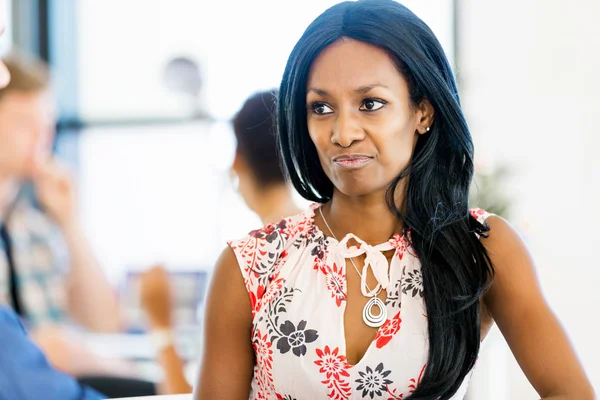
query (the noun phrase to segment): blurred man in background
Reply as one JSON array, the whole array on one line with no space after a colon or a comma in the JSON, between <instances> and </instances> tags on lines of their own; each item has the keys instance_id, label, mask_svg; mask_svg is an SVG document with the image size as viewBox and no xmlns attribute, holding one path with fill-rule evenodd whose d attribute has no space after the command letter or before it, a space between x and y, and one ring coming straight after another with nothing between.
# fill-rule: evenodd
<instances>
[{"instance_id":1,"label":"blurred man in background","mask_svg":"<svg viewBox=\"0 0 600 400\"><path fill-rule=\"evenodd\" d=\"M98 400L106 397L78 383L75 379L52 368L40 350L28 338L15 312L6 306L0 305L0 355L0 398L11 399L36 400L42 398L50 400ZM10 74L4 63L0 60L0 89L4 88L9 84ZM0 0L0 36L4 31L5 16L3 15L4 5L3 0Z\"/></svg>"},{"instance_id":2,"label":"blurred man in background","mask_svg":"<svg viewBox=\"0 0 600 400\"><path fill-rule=\"evenodd\" d=\"M14 55L4 60L12 79L0 93L0 304L10 305L31 330L33 336L54 365L71 374L126 373L114 365L104 367L103 363L92 357L81 357L85 349L69 337L63 328L65 323L72 321L94 332L115 332L120 329L121 319L116 295L96 261L87 242L78 215L76 191L68 172L51 156L54 137L55 115L50 88L49 70L39 61Z\"/></svg>"}]
</instances>

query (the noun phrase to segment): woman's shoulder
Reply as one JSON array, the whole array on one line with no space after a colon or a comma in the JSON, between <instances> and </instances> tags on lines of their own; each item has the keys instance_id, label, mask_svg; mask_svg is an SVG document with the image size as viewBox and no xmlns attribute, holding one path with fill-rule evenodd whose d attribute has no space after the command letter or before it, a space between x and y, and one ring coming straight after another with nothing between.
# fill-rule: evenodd
<instances>
[{"instance_id":1,"label":"woman's shoulder","mask_svg":"<svg viewBox=\"0 0 600 400\"><path fill-rule=\"evenodd\" d=\"M291 240L293 240L304 233L308 232L313 223L314 212L312 206L310 209L291 216L285 217L277 222L268 224L258 229L253 230L241 238L228 241L228 245L235 250L241 246L246 246L252 243L259 246L268 248L272 251L283 250L284 245Z\"/></svg>"},{"instance_id":2,"label":"woman's shoulder","mask_svg":"<svg viewBox=\"0 0 600 400\"><path fill-rule=\"evenodd\" d=\"M275 279L284 261L288 259L291 252L298 248L297 244L303 242L299 239L308 234L313 223L314 212L310 210L291 216L282 219L276 223L268 224L259 229L254 230L242 238L228 241L228 245L232 251L243 277L247 291L251 294L251 299L254 306L270 282Z\"/></svg>"},{"instance_id":3,"label":"woman's shoulder","mask_svg":"<svg viewBox=\"0 0 600 400\"><path fill-rule=\"evenodd\" d=\"M258 229L253 230L243 237L235 240L230 240L227 243L235 253L238 260L242 266L250 264L251 268L256 266L257 263L262 263L273 264L280 258L285 256L288 249L291 243L296 243L301 236L305 236L310 233L313 222L314 212L312 206L310 209L292 216L286 217L275 223L268 224Z\"/></svg>"},{"instance_id":4,"label":"woman's shoulder","mask_svg":"<svg viewBox=\"0 0 600 400\"><path fill-rule=\"evenodd\" d=\"M470 210L471 215L487 228L482 242L495 268L502 264L501 260L515 256L517 254L527 254L528 251L519 231L508 221L502 217L484 210L476 208Z\"/></svg>"},{"instance_id":5,"label":"woman's shoulder","mask_svg":"<svg viewBox=\"0 0 600 400\"><path fill-rule=\"evenodd\" d=\"M470 215L482 224L485 224L489 217L495 215L481 208L470 208L469 211Z\"/></svg>"}]
</instances>

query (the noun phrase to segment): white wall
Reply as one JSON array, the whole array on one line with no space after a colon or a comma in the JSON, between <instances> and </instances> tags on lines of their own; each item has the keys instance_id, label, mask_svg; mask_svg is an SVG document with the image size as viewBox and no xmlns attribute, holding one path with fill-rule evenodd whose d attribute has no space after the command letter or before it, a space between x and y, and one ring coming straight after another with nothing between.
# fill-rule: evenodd
<instances>
[{"instance_id":1,"label":"white wall","mask_svg":"<svg viewBox=\"0 0 600 400\"><path fill-rule=\"evenodd\" d=\"M473 0L457 0L460 8L458 52L460 57L458 70L464 107L475 139L479 162L495 164L508 163L514 174L508 189L515 202L512 222L522 230L535 258L543 290L551 306L564 325L594 385L600 388L600 347L595 326L600 304L600 258L597 251L600 246L598 199L600 195L600 131L598 118L600 103L600 0L507 0L500 2ZM491 340L493 362L484 363L474 383L472 399L534 399L536 395L506 348L501 337Z\"/></svg>"},{"instance_id":2,"label":"white wall","mask_svg":"<svg viewBox=\"0 0 600 400\"><path fill-rule=\"evenodd\" d=\"M226 239L240 237L260 225L260 220L246 208L240 197L234 191L227 174L233 159L235 141L228 124L192 123L188 124L87 129L79 141L82 217L87 233L101 264L113 282L120 283L127 272L143 270L156 263L162 263L174 270L211 270L216 259L226 244Z\"/></svg>"}]
</instances>

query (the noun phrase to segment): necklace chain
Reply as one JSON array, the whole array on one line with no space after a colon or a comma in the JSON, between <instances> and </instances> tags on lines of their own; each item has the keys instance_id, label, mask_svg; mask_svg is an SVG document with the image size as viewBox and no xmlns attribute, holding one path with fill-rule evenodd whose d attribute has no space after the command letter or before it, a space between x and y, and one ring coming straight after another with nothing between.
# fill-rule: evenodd
<instances>
[{"instance_id":1,"label":"necklace chain","mask_svg":"<svg viewBox=\"0 0 600 400\"><path fill-rule=\"evenodd\" d=\"M333 237L336 241L340 242L339 241L329 225L322 211L322 207L319 207L319 209L320 215L327 228ZM361 279L362 281L363 277L361 273L355 263L353 259L354 258L349 258L357 273ZM371 292L371 290L366 282L366 278L365 281L365 285L369 292ZM373 297L376 297L382 290L382 286L378 291Z\"/></svg>"}]
</instances>

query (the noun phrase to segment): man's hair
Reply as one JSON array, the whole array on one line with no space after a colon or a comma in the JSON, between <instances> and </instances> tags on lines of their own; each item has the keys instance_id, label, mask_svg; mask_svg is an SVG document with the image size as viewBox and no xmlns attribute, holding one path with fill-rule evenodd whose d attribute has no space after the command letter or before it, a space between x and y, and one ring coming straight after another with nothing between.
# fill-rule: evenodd
<instances>
[{"instance_id":1,"label":"man's hair","mask_svg":"<svg viewBox=\"0 0 600 400\"><path fill-rule=\"evenodd\" d=\"M42 61L32 57L27 57L22 54L17 52L13 52L6 57L4 61L11 76L10 83L4 88L0 89L0 100L7 93L12 91L33 92L42 91L50 87L50 71L46 64Z\"/></svg>"}]
</instances>

